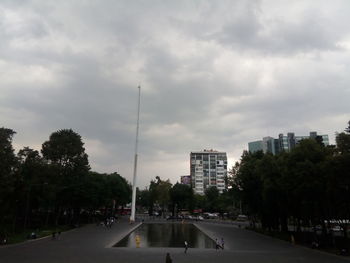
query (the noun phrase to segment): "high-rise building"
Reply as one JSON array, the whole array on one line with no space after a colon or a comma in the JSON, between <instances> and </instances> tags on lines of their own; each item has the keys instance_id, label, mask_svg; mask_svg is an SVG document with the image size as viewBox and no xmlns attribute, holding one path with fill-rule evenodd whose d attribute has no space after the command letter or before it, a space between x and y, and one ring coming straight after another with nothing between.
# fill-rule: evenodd
<instances>
[{"instance_id":1,"label":"high-rise building","mask_svg":"<svg viewBox=\"0 0 350 263\"><path fill-rule=\"evenodd\" d=\"M253 152L262 151L265 153L269 152L275 155L275 154L279 153L279 148L280 150L279 144L279 140L271 137L264 137L263 140L262 140L251 142L248 143L248 148L250 152Z\"/></svg>"},{"instance_id":2,"label":"high-rise building","mask_svg":"<svg viewBox=\"0 0 350 263\"><path fill-rule=\"evenodd\" d=\"M248 148L250 152L264 151L263 150L263 141L261 140L257 141L249 142L248 144Z\"/></svg>"},{"instance_id":3,"label":"high-rise building","mask_svg":"<svg viewBox=\"0 0 350 263\"><path fill-rule=\"evenodd\" d=\"M220 152L213 150L202 150L204 151L192 152L190 154L190 171L192 187L195 193L201 194L203 195L205 190L212 186L216 186L220 193L226 188L225 181L227 174L227 156L225 152Z\"/></svg>"},{"instance_id":4,"label":"high-rise building","mask_svg":"<svg viewBox=\"0 0 350 263\"><path fill-rule=\"evenodd\" d=\"M317 135L317 132L310 132L309 136L296 136L291 132L286 135L280 134L278 136L278 140L271 137L264 137L263 140L251 142L248 143L248 147L249 151L253 153L253 152L262 151L265 153L271 153L274 155L284 151L289 151L295 147L301 140L311 138L323 143L325 146L329 146L329 140L328 135Z\"/></svg>"}]
</instances>

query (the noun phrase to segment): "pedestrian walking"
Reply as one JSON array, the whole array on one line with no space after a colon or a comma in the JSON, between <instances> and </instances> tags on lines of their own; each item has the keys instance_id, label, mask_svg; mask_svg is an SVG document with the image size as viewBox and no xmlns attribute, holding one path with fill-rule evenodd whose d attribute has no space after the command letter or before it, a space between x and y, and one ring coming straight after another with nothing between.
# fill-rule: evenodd
<instances>
[{"instance_id":1,"label":"pedestrian walking","mask_svg":"<svg viewBox=\"0 0 350 263\"><path fill-rule=\"evenodd\" d=\"M58 231L57 234L57 240L60 240L61 232L62 231Z\"/></svg>"},{"instance_id":2,"label":"pedestrian walking","mask_svg":"<svg viewBox=\"0 0 350 263\"><path fill-rule=\"evenodd\" d=\"M225 243L223 238L221 238L221 245L222 251L224 249L224 245Z\"/></svg>"},{"instance_id":3,"label":"pedestrian walking","mask_svg":"<svg viewBox=\"0 0 350 263\"><path fill-rule=\"evenodd\" d=\"M186 240L184 242L185 249L184 253L187 253L188 248L188 244Z\"/></svg>"},{"instance_id":4,"label":"pedestrian walking","mask_svg":"<svg viewBox=\"0 0 350 263\"><path fill-rule=\"evenodd\" d=\"M56 238L56 232L54 230L52 233L52 240L55 240Z\"/></svg>"},{"instance_id":5,"label":"pedestrian walking","mask_svg":"<svg viewBox=\"0 0 350 263\"><path fill-rule=\"evenodd\" d=\"M293 233L291 236L291 242L294 246L295 244L295 239Z\"/></svg>"},{"instance_id":6,"label":"pedestrian walking","mask_svg":"<svg viewBox=\"0 0 350 263\"><path fill-rule=\"evenodd\" d=\"M216 237L215 239L215 244L216 250L218 250L220 246L219 243L218 239Z\"/></svg>"},{"instance_id":7,"label":"pedestrian walking","mask_svg":"<svg viewBox=\"0 0 350 263\"><path fill-rule=\"evenodd\" d=\"M169 253L167 253L166 256L166 263L172 263L172 260Z\"/></svg>"}]
</instances>

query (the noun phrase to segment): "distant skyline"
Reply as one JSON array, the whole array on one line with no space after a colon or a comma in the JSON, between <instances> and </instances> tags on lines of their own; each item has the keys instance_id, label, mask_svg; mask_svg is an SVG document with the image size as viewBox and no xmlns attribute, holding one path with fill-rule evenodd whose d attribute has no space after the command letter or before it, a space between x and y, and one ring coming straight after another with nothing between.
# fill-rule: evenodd
<instances>
[{"instance_id":1,"label":"distant skyline","mask_svg":"<svg viewBox=\"0 0 350 263\"><path fill-rule=\"evenodd\" d=\"M311 131L329 135L330 143L334 144L335 132L342 132L350 119L350 30L350 1L273 0L175 1L119 1L112 0L98 1L2 0L0 4L0 125L17 131L13 143L17 151L25 146L38 150L54 131L71 128L82 136L92 170L99 172L118 172L131 183L136 126L138 84L142 86L139 148L138 186L144 188L156 175L175 183L180 180L180 176L190 173L190 152L211 149L227 152L229 168L238 160L250 141L258 140L265 136L276 136L280 133L307 134Z\"/></svg>"}]
</instances>

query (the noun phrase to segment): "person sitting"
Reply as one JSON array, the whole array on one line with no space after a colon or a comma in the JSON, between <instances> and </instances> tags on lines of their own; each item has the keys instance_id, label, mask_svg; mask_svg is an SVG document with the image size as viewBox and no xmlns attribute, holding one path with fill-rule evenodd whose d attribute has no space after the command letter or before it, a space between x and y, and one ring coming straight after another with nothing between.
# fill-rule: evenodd
<instances>
[{"instance_id":1,"label":"person sitting","mask_svg":"<svg viewBox=\"0 0 350 263\"><path fill-rule=\"evenodd\" d=\"M36 237L37 237L35 232L32 232L31 235L31 239L36 239Z\"/></svg>"},{"instance_id":2,"label":"person sitting","mask_svg":"<svg viewBox=\"0 0 350 263\"><path fill-rule=\"evenodd\" d=\"M172 260L169 253L167 253L166 256L166 263L172 263Z\"/></svg>"}]
</instances>

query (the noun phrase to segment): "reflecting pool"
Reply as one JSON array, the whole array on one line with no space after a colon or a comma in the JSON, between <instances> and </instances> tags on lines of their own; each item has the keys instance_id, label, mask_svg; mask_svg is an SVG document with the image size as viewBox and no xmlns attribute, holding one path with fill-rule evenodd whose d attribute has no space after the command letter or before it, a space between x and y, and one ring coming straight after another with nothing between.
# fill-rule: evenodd
<instances>
[{"instance_id":1,"label":"reflecting pool","mask_svg":"<svg viewBox=\"0 0 350 263\"><path fill-rule=\"evenodd\" d=\"M116 244L114 247L128 247L132 248L141 247L184 247L184 241L186 240L190 248L215 248L215 245L214 241L196 227L195 225L186 223L144 223L136 229Z\"/></svg>"}]
</instances>

